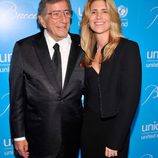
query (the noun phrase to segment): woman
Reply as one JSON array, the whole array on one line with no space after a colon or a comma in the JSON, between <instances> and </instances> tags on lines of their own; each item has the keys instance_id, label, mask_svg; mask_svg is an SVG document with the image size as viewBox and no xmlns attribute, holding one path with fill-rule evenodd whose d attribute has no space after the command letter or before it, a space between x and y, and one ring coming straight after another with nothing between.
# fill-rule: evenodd
<instances>
[{"instance_id":1,"label":"woman","mask_svg":"<svg viewBox=\"0 0 158 158\"><path fill-rule=\"evenodd\" d=\"M139 48L136 42L123 38L121 32L121 25L117 9L113 1L114 0L88 0L84 10L81 26L81 46L85 53L84 59L83 63L85 67L85 108L82 133L82 151L81 149L82 158L103 158L108 157L127 158L128 152L130 129L139 101L141 86L141 64Z\"/></svg>"}]
</instances>

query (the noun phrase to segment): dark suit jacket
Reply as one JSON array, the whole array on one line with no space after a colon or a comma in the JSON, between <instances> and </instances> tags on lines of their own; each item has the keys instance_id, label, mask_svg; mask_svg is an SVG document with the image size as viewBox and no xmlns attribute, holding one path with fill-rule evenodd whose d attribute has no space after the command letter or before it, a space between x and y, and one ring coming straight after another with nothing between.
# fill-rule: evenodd
<instances>
[{"instance_id":1,"label":"dark suit jacket","mask_svg":"<svg viewBox=\"0 0 158 158\"><path fill-rule=\"evenodd\" d=\"M86 106L97 112L99 111L102 119L107 120L113 119L111 127L107 127L108 135L108 147L113 149L120 150L123 146L125 140L129 138L129 133L132 121L136 111L139 102L141 87L141 62L139 48L136 42L121 38L119 43L110 59L102 63L101 68L100 74L98 76L98 82L95 84L89 84L85 87L85 100ZM93 106L96 98L94 98L95 93L94 89L99 90L100 106ZM90 78L92 83L93 78ZM87 72L88 68L85 72ZM87 79L86 75L85 76Z\"/></svg>"},{"instance_id":2,"label":"dark suit jacket","mask_svg":"<svg viewBox=\"0 0 158 158\"><path fill-rule=\"evenodd\" d=\"M72 151L79 142L82 111L81 101L82 89L83 85L84 69L80 65L82 58L82 54L80 50L79 41L79 37L76 35L70 34L72 41L65 81L63 90L60 95L59 91L54 74L54 70L52 67L51 60L49 54L47 45L44 36L43 32L32 36L19 41L15 45L11 63L10 72L10 113L11 133L13 138L16 138L25 136L28 141L30 153L39 157L45 157L49 156L52 158L56 157L57 154L62 145L67 147L70 147Z\"/></svg>"}]
</instances>

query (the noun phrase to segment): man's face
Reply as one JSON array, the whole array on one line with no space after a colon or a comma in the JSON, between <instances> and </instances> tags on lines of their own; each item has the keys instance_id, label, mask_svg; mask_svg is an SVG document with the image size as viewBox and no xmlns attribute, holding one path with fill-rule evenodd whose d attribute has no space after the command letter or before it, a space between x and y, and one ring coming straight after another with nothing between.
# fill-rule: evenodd
<instances>
[{"instance_id":1,"label":"man's face","mask_svg":"<svg viewBox=\"0 0 158 158\"><path fill-rule=\"evenodd\" d=\"M46 13L47 14L41 15L38 17L42 25L47 31L50 36L55 40L58 41L64 38L68 35L68 31L70 26L70 22L71 16L69 16L70 13L69 8L67 2L63 0L64 1L60 1L53 4L47 3L46 6Z\"/></svg>"}]
</instances>

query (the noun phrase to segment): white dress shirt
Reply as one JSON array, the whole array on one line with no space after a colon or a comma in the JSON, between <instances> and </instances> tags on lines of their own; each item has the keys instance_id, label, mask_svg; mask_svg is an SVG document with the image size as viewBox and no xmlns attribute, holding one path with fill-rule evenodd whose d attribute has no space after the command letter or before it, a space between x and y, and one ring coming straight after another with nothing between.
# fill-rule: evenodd
<instances>
[{"instance_id":1,"label":"white dress shirt","mask_svg":"<svg viewBox=\"0 0 158 158\"><path fill-rule=\"evenodd\" d=\"M62 87L63 87L65 79L67 67L69 54L70 52L71 42L72 42L69 33L68 36L61 40L57 42L50 36L46 30L45 29L44 34L46 41L49 51L50 57L52 59L54 54L54 50L53 46L54 46L56 42L57 44L58 42L61 55L61 59L62 71Z\"/></svg>"}]
</instances>

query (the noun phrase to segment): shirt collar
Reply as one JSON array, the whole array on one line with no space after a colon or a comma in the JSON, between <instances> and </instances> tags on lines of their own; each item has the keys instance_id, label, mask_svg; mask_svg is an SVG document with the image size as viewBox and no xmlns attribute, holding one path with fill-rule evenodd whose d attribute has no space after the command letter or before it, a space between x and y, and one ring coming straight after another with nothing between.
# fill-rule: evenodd
<instances>
[{"instance_id":1,"label":"shirt collar","mask_svg":"<svg viewBox=\"0 0 158 158\"><path fill-rule=\"evenodd\" d=\"M48 42L48 47L53 47L55 43L57 43L61 46L59 47L65 47L65 45L70 45L71 43L71 38L69 34L64 38L61 40L57 42L49 35L46 29L44 31L44 35L46 39L47 44Z\"/></svg>"}]
</instances>

